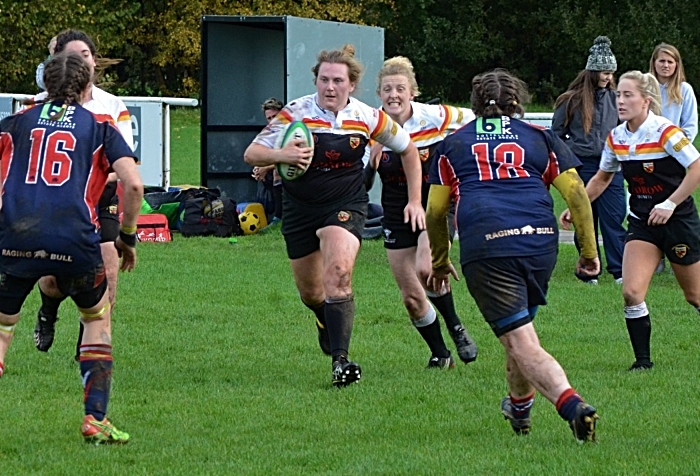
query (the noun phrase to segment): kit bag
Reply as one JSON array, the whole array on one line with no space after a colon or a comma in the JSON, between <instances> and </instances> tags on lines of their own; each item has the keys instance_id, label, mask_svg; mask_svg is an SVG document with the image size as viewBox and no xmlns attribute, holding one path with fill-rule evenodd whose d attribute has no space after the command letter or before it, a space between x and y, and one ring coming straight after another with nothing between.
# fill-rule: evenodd
<instances>
[{"instance_id":1,"label":"kit bag","mask_svg":"<svg viewBox=\"0 0 700 476\"><path fill-rule=\"evenodd\" d=\"M216 189L194 189L185 196L181 204L181 210L179 214L179 225L180 231L184 237L199 236L207 236L228 237L242 234L236 210L236 202L226 197L220 197L220 192Z\"/></svg>"}]
</instances>

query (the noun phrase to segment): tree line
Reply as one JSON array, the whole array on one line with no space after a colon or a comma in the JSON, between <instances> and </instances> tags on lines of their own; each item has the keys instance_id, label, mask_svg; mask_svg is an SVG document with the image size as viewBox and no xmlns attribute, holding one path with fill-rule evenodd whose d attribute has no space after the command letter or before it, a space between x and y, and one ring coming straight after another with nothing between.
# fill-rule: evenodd
<instances>
[{"instance_id":1,"label":"tree line","mask_svg":"<svg viewBox=\"0 0 700 476\"><path fill-rule=\"evenodd\" d=\"M669 0L661 4L656 0L559 0L555 3L536 0L343 0L255 0L241 1L213 0L103 0L56 2L0 0L0 58L0 92L32 93L37 90L34 79L37 64L46 58L49 39L64 28L82 29L94 38L101 56L125 60L108 69L103 80L109 83L110 91L119 95L197 97L199 93L201 28L200 20L203 15L288 15L385 27L385 56L403 55L412 60L424 98L440 97L446 101L461 103L469 101L471 77L496 67L508 68L528 83L536 103L549 106L584 66L595 36L605 35L611 38L619 74L630 69L648 70L652 49L660 42L672 43L681 51L688 81L700 90L700 32L698 28L700 13L695 0Z\"/></svg>"}]
</instances>

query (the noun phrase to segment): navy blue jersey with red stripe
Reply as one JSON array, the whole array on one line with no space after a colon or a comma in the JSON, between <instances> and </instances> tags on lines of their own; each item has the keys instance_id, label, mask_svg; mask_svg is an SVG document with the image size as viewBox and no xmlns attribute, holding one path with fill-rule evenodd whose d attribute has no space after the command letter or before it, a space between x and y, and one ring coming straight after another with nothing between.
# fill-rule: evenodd
<instances>
[{"instance_id":1,"label":"navy blue jersey with red stripe","mask_svg":"<svg viewBox=\"0 0 700 476\"><path fill-rule=\"evenodd\" d=\"M550 131L509 117L478 118L449 136L439 145L430 171L429 184L449 185L458 202L456 215L462 264L485 258L532 256L558 250L558 231L556 219L553 213L553 200L548 189L552 181L562 172L581 164L560 139Z\"/></svg>"},{"instance_id":2,"label":"navy blue jersey with red stripe","mask_svg":"<svg viewBox=\"0 0 700 476\"><path fill-rule=\"evenodd\" d=\"M69 106L61 119L55 121L48 118L51 112L60 110L61 102L35 106L0 121L0 155L2 190L2 207L0 211L0 270L11 275L22 277L79 274L90 270L102 262L99 243L97 206L113 162L123 157L134 157L133 153L117 129L107 122L98 122L94 115L78 105Z\"/></svg>"}]
</instances>

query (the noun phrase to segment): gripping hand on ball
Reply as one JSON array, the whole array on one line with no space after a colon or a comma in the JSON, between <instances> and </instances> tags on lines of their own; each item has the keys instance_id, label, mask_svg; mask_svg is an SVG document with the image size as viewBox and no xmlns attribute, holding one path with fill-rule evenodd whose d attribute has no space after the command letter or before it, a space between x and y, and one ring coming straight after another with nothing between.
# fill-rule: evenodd
<instances>
[{"instance_id":1,"label":"gripping hand on ball","mask_svg":"<svg viewBox=\"0 0 700 476\"><path fill-rule=\"evenodd\" d=\"M278 150L277 155L277 163L285 163L296 166L301 167L305 169L311 162L313 155L313 148L305 146L305 141L301 139L297 139L289 142L284 148Z\"/></svg>"}]
</instances>

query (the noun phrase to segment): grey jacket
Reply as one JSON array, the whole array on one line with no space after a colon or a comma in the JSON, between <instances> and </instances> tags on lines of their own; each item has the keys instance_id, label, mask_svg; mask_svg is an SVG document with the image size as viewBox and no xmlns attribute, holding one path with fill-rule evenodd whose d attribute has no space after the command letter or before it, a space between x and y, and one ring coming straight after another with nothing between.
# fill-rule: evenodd
<instances>
[{"instance_id":1,"label":"grey jacket","mask_svg":"<svg viewBox=\"0 0 700 476\"><path fill-rule=\"evenodd\" d=\"M554 112L552 122L552 129L567 145L574 154L579 158L595 157L599 160L607 137L611 130L619 124L616 102L616 91L605 88L596 90L595 97L595 110L589 134L584 133L580 111L575 111L569 124L565 126L566 112L566 103L559 106Z\"/></svg>"}]
</instances>

